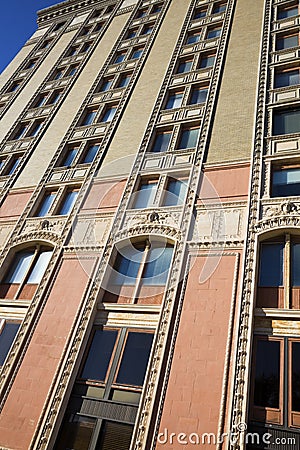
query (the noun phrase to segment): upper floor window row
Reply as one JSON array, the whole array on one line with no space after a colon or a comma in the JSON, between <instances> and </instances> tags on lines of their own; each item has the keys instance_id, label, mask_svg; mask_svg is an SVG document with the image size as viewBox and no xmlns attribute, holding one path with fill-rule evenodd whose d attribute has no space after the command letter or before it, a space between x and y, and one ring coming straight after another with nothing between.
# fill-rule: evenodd
<instances>
[{"instance_id":1,"label":"upper floor window row","mask_svg":"<svg viewBox=\"0 0 300 450\"><path fill-rule=\"evenodd\" d=\"M194 56L183 58L180 59L177 65L176 72L178 74L186 73L192 71L192 70L205 69L211 68L214 66L215 60L215 53L200 53L200 54L199 58L195 58Z\"/></svg>"},{"instance_id":2,"label":"upper floor window row","mask_svg":"<svg viewBox=\"0 0 300 450\"><path fill-rule=\"evenodd\" d=\"M199 133L199 126L193 127L185 127L181 128L181 129L176 137L176 141L175 145L174 150L182 150L191 148L195 148L197 145ZM152 152L165 152L170 150L171 141L173 137L174 131L172 130L167 130L163 131L160 131L155 134L153 140L150 150Z\"/></svg>"},{"instance_id":3,"label":"upper floor window row","mask_svg":"<svg viewBox=\"0 0 300 450\"><path fill-rule=\"evenodd\" d=\"M282 50L300 46L300 43L299 38L300 34L298 30L297 32L295 32L283 35L277 35L276 38L276 50Z\"/></svg>"},{"instance_id":4,"label":"upper floor window row","mask_svg":"<svg viewBox=\"0 0 300 450\"><path fill-rule=\"evenodd\" d=\"M51 80L59 80L63 78L74 76L77 72L78 68L78 64L74 64L74 65L63 66L59 68L54 70L50 77Z\"/></svg>"},{"instance_id":5,"label":"upper floor window row","mask_svg":"<svg viewBox=\"0 0 300 450\"><path fill-rule=\"evenodd\" d=\"M219 37L221 34L221 26L214 26L212 27L208 27L204 35L202 31L202 30L193 31L193 32L188 34L186 41L186 44L193 44L198 42L202 39L213 39Z\"/></svg>"},{"instance_id":6,"label":"upper floor window row","mask_svg":"<svg viewBox=\"0 0 300 450\"><path fill-rule=\"evenodd\" d=\"M205 7L197 7L194 12L193 16L193 20L201 19L205 17L210 14L214 15L215 14L219 14L225 12L227 6L226 2L215 2L209 9Z\"/></svg>"},{"instance_id":7,"label":"upper floor window row","mask_svg":"<svg viewBox=\"0 0 300 450\"><path fill-rule=\"evenodd\" d=\"M288 6L282 6L277 8L277 19L280 20L292 17L299 15L299 4L298 2L294 2L294 3Z\"/></svg>"},{"instance_id":8,"label":"upper floor window row","mask_svg":"<svg viewBox=\"0 0 300 450\"><path fill-rule=\"evenodd\" d=\"M170 109L175 109L184 106L184 99L187 98L186 103L187 105L191 105L205 103L207 98L208 90L208 85L193 85L187 93L184 89L174 90L170 91L165 101L163 109L169 110Z\"/></svg>"},{"instance_id":9,"label":"upper floor window row","mask_svg":"<svg viewBox=\"0 0 300 450\"><path fill-rule=\"evenodd\" d=\"M142 55L144 49L142 46L138 46L127 50L128 51L121 51L117 52L114 58L112 63L114 64L118 64L123 62L126 60L135 60L139 59Z\"/></svg>"},{"instance_id":10,"label":"upper floor window row","mask_svg":"<svg viewBox=\"0 0 300 450\"><path fill-rule=\"evenodd\" d=\"M22 122L18 125L17 125L16 129L11 135L10 139L13 140L18 140L24 138L29 138L36 137L40 132L44 124L45 120L32 120L34 121Z\"/></svg>"},{"instance_id":11,"label":"upper floor window row","mask_svg":"<svg viewBox=\"0 0 300 450\"><path fill-rule=\"evenodd\" d=\"M149 16L147 15L156 14L162 11L163 3L157 3L149 7L143 7L138 10L135 17L137 19L143 18Z\"/></svg>"},{"instance_id":12,"label":"upper floor window row","mask_svg":"<svg viewBox=\"0 0 300 450\"><path fill-rule=\"evenodd\" d=\"M79 122L79 126L86 126L101 122L108 122L112 121L117 110L117 105L115 104L108 104L103 107L96 108L98 107L87 109L87 110L83 115L81 121Z\"/></svg>"},{"instance_id":13,"label":"upper floor window row","mask_svg":"<svg viewBox=\"0 0 300 450\"><path fill-rule=\"evenodd\" d=\"M92 144L82 145L76 144L72 145L68 145L64 150L60 159L57 166L64 167L69 167L73 166L77 164L87 164L92 163L96 156L99 150L100 146L98 143L90 143Z\"/></svg>"},{"instance_id":14,"label":"upper floor window row","mask_svg":"<svg viewBox=\"0 0 300 450\"><path fill-rule=\"evenodd\" d=\"M152 31L155 23L153 22L149 23L148 23L139 27L133 27L129 29L125 36L125 39L132 39L137 37L146 35L151 34Z\"/></svg>"},{"instance_id":15,"label":"upper floor window row","mask_svg":"<svg viewBox=\"0 0 300 450\"><path fill-rule=\"evenodd\" d=\"M35 216L39 217L43 217L51 214L58 215L68 215L72 210L79 192L79 189L75 188L73 189L69 189L64 192L60 192L57 190L46 191L43 196L36 209Z\"/></svg>"},{"instance_id":16,"label":"upper floor window row","mask_svg":"<svg viewBox=\"0 0 300 450\"><path fill-rule=\"evenodd\" d=\"M117 76L109 76L102 79L97 89L97 92L106 92L106 91L114 89L127 87L130 81L132 76L132 72L130 71L125 71L123 72Z\"/></svg>"}]
</instances>

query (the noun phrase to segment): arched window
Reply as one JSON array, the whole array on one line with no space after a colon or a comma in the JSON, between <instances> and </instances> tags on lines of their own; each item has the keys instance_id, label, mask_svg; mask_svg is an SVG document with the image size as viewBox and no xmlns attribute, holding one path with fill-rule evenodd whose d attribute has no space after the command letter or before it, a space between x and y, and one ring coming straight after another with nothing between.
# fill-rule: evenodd
<instances>
[{"instance_id":1,"label":"arched window","mask_svg":"<svg viewBox=\"0 0 300 450\"><path fill-rule=\"evenodd\" d=\"M167 280L173 254L173 245L166 240L156 240L149 237L138 240L129 240L125 243L119 244L116 248L106 278L103 302L134 303L160 304Z\"/></svg>"},{"instance_id":2,"label":"arched window","mask_svg":"<svg viewBox=\"0 0 300 450\"><path fill-rule=\"evenodd\" d=\"M271 308L300 309L300 237L292 236L288 233L277 238L263 241L260 246L260 253L259 270L258 285L256 301L256 307Z\"/></svg>"},{"instance_id":3,"label":"arched window","mask_svg":"<svg viewBox=\"0 0 300 450\"><path fill-rule=\"evenodd\" d=\"M12 259L8 269L5 274L0 285L0 294L1 298L12 299L31 299L33 296L45 272L52 255L53 249L49 246L36 245L21 250L15 253Z\"/></svg>"}]
</instances>

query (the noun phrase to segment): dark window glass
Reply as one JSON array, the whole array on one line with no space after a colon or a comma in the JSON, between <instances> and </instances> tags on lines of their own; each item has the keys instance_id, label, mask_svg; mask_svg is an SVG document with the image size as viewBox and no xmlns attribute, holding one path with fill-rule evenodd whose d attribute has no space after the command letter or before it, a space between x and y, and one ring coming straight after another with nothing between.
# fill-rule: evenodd
<instances>
[{"instance_id":1,"label":"dark window glass","mask_svg":"<svg viewBox=\"0 0 300 450\"><path fill-rule=\"evenodd\" d=\"M295 286L299 287L300 285L300 244L293 243L292 248L292 286Z\"/></svg>"},{"instance_id":2,"label":"dark window glass","mask_svg":"<svg viewBox=\"0 0 300 450\"><path fill-rule=\"evenodd\" d=\"M167 132L165 133L161 133L157 134L152 148L152 152L163 152L167 151L170 143L172 133L171 132Z\"/></svg>"},{"instance_id":3,"label":"dark window glass","mask_svg":"<svg viewBox=\"0 0 300 450\"><path fill-rule=\"evenodd\" d=\"M186 182L179 180L174 179L170 179L168 182L167 189L164 196L163 205L166 206L174 206L183 204L186 194L187 189L187 185Z\"/></svg>"},{"instance_id":4,"label":"dark window glass","mask_svg":"<svg viewBox=\"0 0 300 450\"><path fill-rule=\"evenodd\" d=\"M54 91L49 100L48 104L52 104L52 105L57 103L61 97L62 96L62 92L58 91Z\"/></svg>"},{"instance_id":5,"label":"dark window glass","mask_svg":"<svg viewBox=\"0 0 300 450\"><path fill-rule=\"evenodd\" d=\"M293 109L295 110L290 110L278 112L274 112L273 135L277 135L295 133L300 133L300 109Z\"/></svg>"},{"instance_id":6,"label":"dark window glass","mask_svg":"<svg viewBox=\"0 0 300 450\"><path fill-rule=\"evenodd\" d=\"M63 166L70 166L72 163L78 152L78 148L74 147L69 149L68 150L66 154L65 158L63 162Z\"/></svg>"},{"instance_id":7,"label":"dark window glass","mask_svg":"<svg viewBox=\"0 0 300 450\"><path fill-rule=\"evenodd\" d=\"M203 56L200 61L200 68L208 68L213 66L215 61L215 55L210 55L212 56Z\"/></svg>"},{"instance_id":8,"label":"dark window glass","mask_svg":"<svg viewBox=\"0 0 300 450\"><path fill-rule=\"evenodd\" d=\"M276 41L276 50L281 50L290 48L295 47L299 45L298 35L297 34L295 35L280 37L278 37Z\"/></svg>"},{"instance_id":9,"label":"dark window glass","mask_svg":"<svg viewBox=\"0 0 300 450\"><path fill-rule=\"evenodd\" d=\"M197 43L200 39L200 33L196 33L189 35L187 39L186 43L189 44Z\"/></svg>"},{"instance_id":10,"label":"dark window glass","mask_svg":"<svg viewBox=\"0 0 300 450\"><path fill-rule=\"evenodd\" d=\"M208 31L207 35L207 39L211 39L214 38L219 37L221 33L221 28L214 28L216 29L212 29Z\"/></svg>"},{"instance_id":11,"label":"dark window glass","mask_svg":"<svg viewBox=\"0 0 300 450\"><path fill-rule=\"evenodd\" d=\"M300 342L293 342L292 345L292 411L300 412Z\"/></svg>"},{"instance_id":12,"label":"dark window glass","mask_svg":"<svg viewBox=\"0 0 300 450\"><path fill-rule=\"evenodd\" d=\"M283 285L283 255L284 243L266 243L261 245L260 260L259 286L264 287L275 287Z\"/></svg>"},{"instance_id":13,"label":"dark window glass","mask_svg":"<svg viewBox=\"0 0 300 450\"><path fill-rule=\"evenodd\" d=\"M123 62L122 61L125 59L126 53L120 53L118 54L117 54L114 60L115 65L117 63Z\"/></svg>"},{"instance_id":14,"label":"dark window glass","mask_svg":"<svg viewBox=\"0 0 300 450\"><path fill-rule=\"evenodd\" d=\"M78 191L73 190L68 192L67 192L60 209L58 213L60 215L67 215L72 209L76 200L78 193Z\"/></svg>"},{"instance_id":15,"label":"dark window glass","mask_svg":"<svg viewBox=\"0 0 300 450\"><path fill-rule=\"evenodd\" d=\"M289 17L293 17L298 15L298 8L296 5L295 7L282 9L278 9L278 20L284 19Z\"/></svg>"},{"instance_id":16,"label":"dark window glass","mask_svg":"<svg viewBox=\"0 0 300 450\"><path fill-rule=\"evenodd\" d=\"M142 56L143 50L144 49L140 48L135 50L134 50L131 56L131 59L136 59L140 58L141 54Z\"/></svg>"},{"instance_id":17,"label":"dark window glass","mask_svg":"<svg viewBox=\"0 0 300 450\"><path fill-rule=\"evenodd\" d=\"M192 60L188 60L190 61L184 61L180 62L177 71L177 73L185 73L190 71L192 67Z\"/></svg>"},{"instance_id":18,"label":"dark window glass","mask_svg":"<svg viewBox=\"0 0 300 450\"><path fill-rule=\"evenodd\" d=\"M131 76L129 73L128 75L124 75L119 79L117 87L126 87L128 85L131 78Z\"/></svg>"},{"instance_id":19,"label":"dark window glass","mask_svg":"<svg viewBox=\"0 0 300 450\"><path fill-rule=\"evenodd\" d=\"M138 386L142 386L143 384L149 357L153 339L153 334L149 333L134 332L130 332L129 331L117 377L117 383L133 385Z\"/></svg>"},{"instance_id":20,"label":"dark window glass","mask_svg":"<svg viewBox=\"0 0 300 450\"><path fill-rule=\"evenodd\" d=\"M96 420L90 418L77 415L68 415L64 420L59 437L55 446L55 450L88 450L93 433L95 425Z\"/></svg>"},{"instance_id":21,"label":"dark window glass","mask_svg":"<svg viewBox=\"0 0 300 450\"><path fill-rule=\"evenodd\" d=\"M104 80L101 86L100 90L103 92L109 90L113 82L113 78L109 79Z\"/></svg>"},{"instance_id":22,"label":"dark window glass","mask_svg":"<svg viewBox=\"0 0 300 450\"><path fill-rule=\"evenodd\" d=\"M42 127L43 123L41 122L36 122L38 123L34 123L28 135L31 137L35 137L38 133Z\"/></svg>"},{"instance_id":23,"label":"dark window glass","mask_svg":"<svg viewBox=\"0 0 300 450\"><path fill-rule=\"evenodd\" d=\"M290 169L274 170L272 177L272 197L287 196L296 196L300 195L300 168L293 168L295 169Z\"/></svg>"},{"instance_id":24,"label":"dark window glass","mask_svg":"<svg viewBox=\"0 0 300 450\"><path fill-rule=\"evenodd\" d=\"M196 88L192 90L191 101L190 99L190 104L196 104L203 103L206 101L208 90L207 88Z\"/></svg>"},{"instance_id":25,"label":"dark window glass","mask_svg":"<svg viewBox=\"0 0 300 450\"><path fill-rule=\"evenodd\" d=\"M168 246L164 247L159 243L153 243L148 253L147 258L142 277L142 283L145 285L165 285L167 280L171 263L173 252L173 246Z\"/></svg>"},{"instance_id":26,"label":"dark window glass","mask_svg":"<svg viewBox=\"0 0 300 450\"><path fill-rule=\"evenodd\" d=\"M36 215L38 217L42 217L48 214L49 211L51 207L56 196L56 192L50 192L45 195L42 201L42 203L38 212Z\"/></svg>"},{"instance_id":27,"label":"dark window glass","mask_svg":"<svg viewBox=\"0 0 300 450\"><path fill-rule=\"evenodd\" d=\"M129 450L132 436L133 429L133 425L122 423L108 421L104 420L103 423L98 441L96 446L96 450Z\"/></svg>"},{"instance_id":28,"label":"dark window glass","mask_svg":"<svg viewBox=\"0 0 300 450\"><path fill-rule=\"evenodd\" d=\"M88 125L92 124L94 120L97 113L97 112L98 111L95 110L91 111L87 112L87 113L84 118L82 125Z\"/></svg>"},{"instance_id":29,"label":"dark window glass","mask_svg":"<svg viewBox=\"0 0 300 450\"><path fill-rule=\"evenodd\" d=\"M14 157L9 166L9 167L7 175L12 175L15 171L20 163L21 159L20 157L16 157L15 159Z\"/></svg>"},{"instance_id":30,"label":"dark window glass","mask_svg":"<svg viewBox=\"0 0 300 450\"><path fill-rule=\"evenodd\" d=\"M12 323L6 322L0 332L0 366L2 366L4 362L12 344L16 335L20 325L16 323Z\"/></svg>"},{"instance_id":31,"label":"dark window glass","mask_svg":"<svg viewBox=\"0 0 300 450\"><path fill-rule=\"evenodd\" d=\"M88 149L88 150L84 158L83 163L91 163L94 159L98 151L99 147L99 145L91 145Z\"/></svg>"},{"instance_id":32,"label":"dark window glass","mask_svg":"<svg viewBox=\"0 0 300 450\"><path fill-rule=\"evenodd\" d=\"M83 368L81 378L94 380L105 381L106 375L113 351L117 337L118 333L116 330L103 330L97 329L94 334L91 345L89 349L88 355Z\"/></svg>"},{"instance_id":33,"label":"dark window glass","mask_svg":"<svg viewBox=\"0 0 300 450\"><path fill-rule=\"evenodd\" d=\"M117 108L115 107L111 107L106 109L103 116L101 120L103 122L110 122L113 118L115 114Z\"/></svg>"},{"instance_id":34,"label":"dark window glass","mask_svg":"<svg viewBox=\"0 0 300 450\"><path fill-rule=\"evenodd\" d=\"M222 5L216 5L213 7L212 14L221 13L219 12L224 12L226 9L226 5L224 4L220 4Z\"/></svg>"},{"instance_id":35,"label":"dark window glass","mask_svg":"<svg viewBox=\"0 0 300 450\"><path fill-rule=\"evenodd\" d=\"M206 10L196 10L194 15L193 18L194 19L199 19L205 17L207 12Z\"/></svg>"},{"instance_id":36,"label":"dark window glass","mask_svg":"<svg viewBox=\"0 0 300 450\"><path fill-rule=\"evenodd\" d=\"M28 128L28 124L21 124L21 125L18 129L14 137L12 138L15 139L21 139L25 135Z\"/></svg>"},{"instance_id":37,"label":"dark window glass","mask_svg":"<svg viewBox=\"0 0 300 450\"><path fill-rule=\"evenodd\" d=\"M300 84L300 74L298 69L294 69L296 70L292 70L284 72L279 72L275 74L275 88L276 88L295 85Z\"/></svg>"},{"instance_id":38,"label":"dark window glass","mask_svg":"<svg viewBox=\"0 0 300 450\"><path fill-rule=\"evenodd\" d=\"M113 271L111 279L111 283L115 285L135 285L138 273L141 263L144 252L144 246L137 246L131 245L125 247L118 253L113 267L114 271Z\"/></svg>"},{"instance_id":39,"label":"dark window glass","mask_svg":"<svg viewBox=\"0 0 300 450\"><path fill-rule=\"evenodd\" d=\"M188 129L184 130L181 134L178 148L180 149L191 148L196 147L199 131L199 128L196 128L192 129Z\"/></svg>"},{"instance_id":40,"label":"dark window glass","mask_svg":"<svg viewBox=\"0 0 300 450\"><path fill-rule=\"evenodd\" d=\"M181 92L179 93L173 93L169 95L165 108L166 109L172 109L179 108L181 105L183 97L183 93Z\"/></svg>"},{"instance_id":41,"label":"dark window glass","mask_svg":"<svg viewBox=\"0 0 300 450\"><path fill-rule=\"evenodd\" d=\"M276 341L258 340L256 350L255 378L254 393L254 404L257 406L275 408L279 408L280 373L280 342Z\"/></svg>"}]
</instances>

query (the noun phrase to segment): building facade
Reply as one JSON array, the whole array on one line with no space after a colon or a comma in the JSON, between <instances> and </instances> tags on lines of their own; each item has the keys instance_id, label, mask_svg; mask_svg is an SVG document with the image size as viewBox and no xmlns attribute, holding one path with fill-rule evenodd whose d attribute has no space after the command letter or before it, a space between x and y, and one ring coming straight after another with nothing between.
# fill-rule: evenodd
<instances>
[{"instance_id":1,"label":"building facade","mask_svg":"<svg viewBox=\"0 0 300 450\"><path fill-rule=\"evenodd\" d=\"M0 78L0 448L14 450L122 450L202 448L293 449L300 447L300 111L300 5L298 0L68 0L38 12L38 28Z\"/></svg>"}]
</instances>

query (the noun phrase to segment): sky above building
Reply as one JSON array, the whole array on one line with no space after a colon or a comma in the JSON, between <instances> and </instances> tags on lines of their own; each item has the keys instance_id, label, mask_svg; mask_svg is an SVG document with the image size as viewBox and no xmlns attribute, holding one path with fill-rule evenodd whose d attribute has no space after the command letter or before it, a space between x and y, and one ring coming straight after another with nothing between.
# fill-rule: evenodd
<instances>
[{"instance_id":1,"label":"sky above building","mask_svg":"<svg viewBox=\"0 0 300 450\"><path fill-rule=\"evenodd\" d=\"M37 20L37 11L61 2L58 0L2 0L0 7L1 26L0 29L0 74L20 50L24 44L37 28L36 18Z\"/></svg>"}]
</instances>

